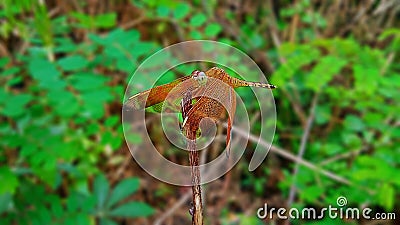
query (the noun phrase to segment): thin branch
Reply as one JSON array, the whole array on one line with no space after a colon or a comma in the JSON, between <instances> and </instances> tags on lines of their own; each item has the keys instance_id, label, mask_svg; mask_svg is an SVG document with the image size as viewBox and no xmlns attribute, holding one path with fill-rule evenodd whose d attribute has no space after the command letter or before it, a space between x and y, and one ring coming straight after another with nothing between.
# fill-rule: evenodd
<instances>
[{"instance_id":1,"label":"thin branch","mask_svg":"<svg viewBox=\"0 0 400 225\"><path fill-rule=\"evenodd\" d=\"M321 162L319 165L322 166L329 164L335 161L345 159L354 156L356 156L363 152L367 150L367 148L363 148L355 151L345 152L341 154L336 155Z\"/></svg>"},{"instance_id":2,"label":"thin branch","mask_svg":"<svg viewBox=\"0 0 400 225\"><path fill-rule=\"evenodd\" d=\"M191 194L190 190L189 192L188 190L185 194L180 197L178 201L171 206L155 221L153 225L161 225L164 220L165 220L174 214L180 206L184 205L186 201L190 198ZM203 164L205 163L207 152L208 150L206 149L202 151L201 156L200 163ZM205 177L206 177L213 171L208 171L205 173ZM203 192L204 194L206 190L203 190Z\"/></svg>"},{"instance_id":3,"label":"thin branch","mask_svg":"<svg viewBox=\"0 0 400 225\"><path fill-rule=\"evenodd\" d=\"M167 211L160 216L154 223L154 225L161 225L162 222L169 217L182 205L189 199L191 194L190 191L188 191L173 205L169 207L168 207Z\"/></svg>"},{"instance_id":4,"label":"thin branch","mask_svg":"<svg viewBox=\"0 0 400 225\"><path fill-rule=\"evenodd\" d=\"M184 127L186 133L187 141L187 148L189 152L189 162L191 169L192 189L192 193L193 207L191 211L192 217L192 225L203 225L203 212L201 191L201 187L200 182L201 184L200 167L200 157L199 152L196 148L196 129L193 129L193 122L188 119L188 114L192 106L192 94L189 89L184 95L182 101L182 114L184 121L188 121Z\"/></svg>"},{"instance_id":5,"label":"thin branch","mask_svg":"<svg viewBox=\"0 0 400 225\"><path fill-rule=\"evenodd\" d=\"M310 110L310 112L309 116L307 120L306 126L304 130L303 136L302 136L300 145L299 150L297 157L302 159L304 154L307 142L311 129L315 116L315 109L317 104L318 98L318 93L314 95L314 96ZM296 191L295 182L296 184L296 179L299 169L299 163L296 163L293 173L293 180L292 184L290 188L289 196L287 204L289 208L292 204L295 197Z\"/></svg>"},{"instance_id":6,"label":"thin branch","mask_svg":"<svg viewBox=\"0 0 400 225\"><path fill-rule=\"evenodd\" d=\"M299 158L295 155L286 150L271 144L257 136L250 134L234 126L233 125L232 131L236 133L236 134L248 139L252 142L257 143L266 148L270 147L270 151L279 155L289 160L293 161L306 167L314 171L322 174L331 179L343 184L349 185L353 184L348 180L347 179L337 175L334 173L323 169L301 158Z\"/></svg>"}]
</instances>

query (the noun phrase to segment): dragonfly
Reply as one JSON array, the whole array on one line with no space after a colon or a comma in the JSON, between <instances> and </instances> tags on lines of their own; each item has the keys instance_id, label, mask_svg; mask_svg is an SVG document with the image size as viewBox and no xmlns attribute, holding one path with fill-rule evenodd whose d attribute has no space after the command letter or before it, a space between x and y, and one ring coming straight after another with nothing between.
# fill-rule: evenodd
<instances>
[{"instance_id":1,"label":"dragonfly","mask_svg":"<svg viewBox=\"0 0 400 225\"><path fill-rule=\"evenodd\" d=\"M193 99L194 103L192 108L186 114L181 125L181 130L186 129L191 129L195 132L200 130L199 123L204 118L209 118L216 122L223 120L226 116L226 112L228 112L228 117L226 134L226 146L229 152L230 146L231 132L233 120L236 108L236 96L233 88L244 87L256 87L270 89L275 89L276 86L266 83L254 82L242 80L231 76L222 69L218 67L213 67L205 72L197 70L194 70L191 75L182 77L175 80L170 83L154 87L148 90L136 94L128 98L124 105L130 108L137 110L151 108L157 112L163 112L167 111L178 112L182 112L182 107L181 103L184 95L189 92L192 92Z\"/></svg>"}]
</instances>

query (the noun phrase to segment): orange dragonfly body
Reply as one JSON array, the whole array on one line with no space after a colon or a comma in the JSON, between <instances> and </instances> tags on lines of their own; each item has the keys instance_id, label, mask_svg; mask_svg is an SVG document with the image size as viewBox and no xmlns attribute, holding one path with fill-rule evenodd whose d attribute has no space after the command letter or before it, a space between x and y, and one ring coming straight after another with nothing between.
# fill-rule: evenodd
<instances>
[{"instance_id":1,"label":"orange dragonfly body","mask_svg":"<svg viewBox=\"0 0 400 225\"><path fill-rule=\"evenodd\" d=\"M164 85L157 86L151 89L132 96L125 102L125 105L134 109L142 109L151 107L158 112L170 110L180 113L181 107L180 102L187 91L191 91L194 100L194 104L183 120L182 129L189 128L198 131L200 121L204 118L210 118L216 122L224 118L227 110L229 116L228 117L227 135L226 142L227 150L229 148L232 124L236 108L236 96L233 89L239 87L258 87L270 89L276 88L275 85L256 82L251 82L238 79L230 76L222 69L217 67L213 67L205 72L201 72L197 70L193 71L191 76L186 76Z\"/></svg>"}]
</instances>

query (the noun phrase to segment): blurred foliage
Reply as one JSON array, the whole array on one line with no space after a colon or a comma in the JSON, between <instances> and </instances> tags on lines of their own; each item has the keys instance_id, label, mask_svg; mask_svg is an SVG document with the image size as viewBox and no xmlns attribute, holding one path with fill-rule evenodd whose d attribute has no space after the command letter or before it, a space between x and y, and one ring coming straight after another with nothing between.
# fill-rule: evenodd
<instances>
[{"instance_id":1,"label":"blurred foliage","mask_svg":"<svg viewBox=\"0 0 400 225\"><path fill-rule=\"evenodd\" d=\"M103 9L94 13L95 3L80 1L65 2L24 0L20 1L2 0L0 12L1 23L0 96L0 224L117 224L123 218L148 217L155 211L137 194L140 201L125 201L139 190L139 178L124 178L110 190L110 180L114 174L106 168L116 168L121 162L119 150L124 148L120 110L123 94L131 72L147 57L166 45L189 39L210 39L228 43L249 54L279 89L275 91L278 121L274 144L294 153L298 151L312 99L318 96L314 124L308 141L304 158L319 167L350 180L351 185L344 185L301 166L296 180L292 174L293 164L281 158L277 164L268 161L253 174L245 170L246 158L235 171L241 174L239 181L234 181L242 190L249 191L254 198L270 199L272 189L280 194L279 199L285 200L293 184L298 190L297 207L324 206L335 203L338 196L346 196L351 204L359 207L367 205L390 211L399 209L400 180L396 177L400 172L400 104L400 73L399 60L400 42L399 15L396 11L390 25L380 26L374 23L376 14L361 14L369 21L367 30L354 19L355 26L344 26L348 23L312 7L319 6L313 0L302 0L292 4L285 0L278 5L243 2L211 2L128 1L101 1ZM164 83L193 70L193 65L183 65L167 73L159 82ZM254 214L250 216L239 213L234 219L242 224L261 224ZM258 108L247 91L238 90L250 112L256 112ZM171 187L159 187L157 197L165 200L171 193ZM221 215L221 224L233 224L226 209ZM221 63L242 66L233 58L222 58ZM185 155L169 151L167 156L175 155L185 161ZM347 4L349 9L359 10L356 2ZM128 137L137 144L141 142L140 136ZM263 124L256 123L252 129L255 134ZM277 167L282 171L280 177L270 167ZM325 3L326 7L335 9L335 4ZM272 180L278 180L275 188L271 186ZM159 203L158 207L165 209L169 206ZM342 24L345 31L339 32ZM378 3L369 7L380 7Z\"/></svg>"}]
</instances>

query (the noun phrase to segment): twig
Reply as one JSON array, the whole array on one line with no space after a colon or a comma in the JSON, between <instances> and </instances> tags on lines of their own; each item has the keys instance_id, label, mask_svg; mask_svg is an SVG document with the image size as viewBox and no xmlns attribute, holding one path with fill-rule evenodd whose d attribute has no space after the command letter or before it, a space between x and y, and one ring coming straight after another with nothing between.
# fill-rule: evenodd
<instances>
[{"instance_id":1,"label":"twig","mask_svg":"<svg viewBox=\"0 0 400 225\"><path fill-rule=\"evenodd\" d=\"M379 6L376 8L372 14L374 16L378 15L379 14L384 13L394 5L396 1L392 0L394 1L381 1Z\"/></svg>"},{"instance_id":2,"label":"twig","mask_svg":"<svg viewBox=\"0 0 400 225\"><path fill-rule=\"evenodd\" d=\"M314 97L312 103L309 116L307 120L306 126L304 130L303 136L302 136L298 154L297 157L299 158L303 158L308 138L311 130L312 124L314 120L315 114L315 109L317 104L318 98L318 92ZM293 173L293 180L292 184L290 188L289 196L287 204L289 208L292 204L295 197L296 191L295 182L296 184L296 179L299 169L299 163L296 163Z\"/></svg>"},{"instance_id":3,"label":"twig","mask_svg":"<svg viewBox=\"0 0 400 225\"><path fill-rule=\"evenodd\" d=\"M140 15L139 17L134 20L128 22L124 24L121 24L120 27L124 29L129 29L136 26L137 25L145 21L146 19L147 18L143 15Z\"/></svg>"},{"instance_id":4,"label":"twig","mask_svg":"<svg viewBox=\"0 0 400 225\"><path fill-rule=\"evenodd\" d=\"M363 152L367 150L367 148L362 148L360 149L355 151L345 152L343 154L339 154L325 160L318 164L321 166L323 166L331 163L335 161L348 158L354 156L356 156Z\"/></svg>"},{"instance_id":5,"label":"twig","mask_svg":"<svg viewBox=\"0 0 400 225\"><path fill-rule=\"evenodd\" d=\"M180 206L184 204L190 197L190 193L189 191L183 195L175 204L168 208L166 212L159 217L154 223L154 225L161 225L162 222L173 214L179 207Z\"/></svg>"},{"instance_id":6,"label":"twig","mask_svg":"<svg viewBox=\"0 0 400 225\"><path fill-rule=\"evenodd\" d=\"M193 124L187 117L189 112L192 107L192 95L190 90L184 94L182 101L182 115L185 121L187 121L185 129L187 141L187 146L189 153L189 162L191 169L192 191L193 208L191 212L192 216L192 225L203 225L202 205L201 188L200 183L201 179L200 174L200 158L199 153L196 149L196 129L193 129Z\"/></svg>"},{"instance_id":7,"label":"twig","mask_svg":"<svg viewBox=\"0 0 400 225\"><path fill-rule=\"evenodd\" d=\"M187 192L179 198L179 200L171 206L155 221L153 225L161 225L164 220L165 220L176 212L178 208L184 204L190 197L191 194L189 190L188 192ZM201 155L201 159L200 160L201 164L204 164L206 159L207 150L203 150ZM205 176L206 178L210 172L211 174L212 172L212 171L206 171ZM204 193L207 190L203 190Z\"/></svg>"},{"instance_id":8,"label":"twig","mask_svg":"<svg viewBox=\"0 0 400 225\"><path fill-rule=\"evenodd\" d=\"M392 63L395 57L395 52L391 52L388 56L387 59L382 67L380 71L380 75L386 75L384 74L388 71L387 70Z\"/></svg>"},{"instance_id":9,"label":"twig","mask_svg":"<svg viewBox=\"0 0 400 225\"><path fill-rule=\"evenodd\" d=\"M323 169L301 158L299 158L295 155L291 153L287 150L281 148L274 145L272 145L259 137L254 135L250 133L250 134L234 126L233 125L232 131L241 136L245 138L247 138L252 142L257 143L266 148L270 147L270 151L275 153L287 159L291 160L308 168L314 171L322 174L331 179L343 184L349 185L353 184L348 180L335 174L334 173Z\"/></svg>"}]
</instances>

